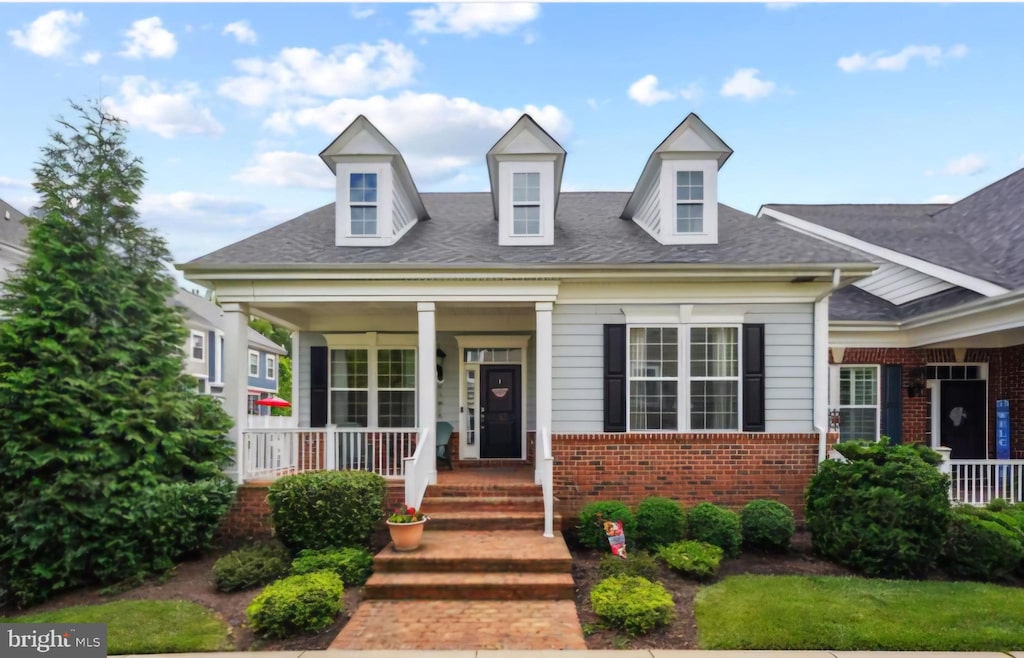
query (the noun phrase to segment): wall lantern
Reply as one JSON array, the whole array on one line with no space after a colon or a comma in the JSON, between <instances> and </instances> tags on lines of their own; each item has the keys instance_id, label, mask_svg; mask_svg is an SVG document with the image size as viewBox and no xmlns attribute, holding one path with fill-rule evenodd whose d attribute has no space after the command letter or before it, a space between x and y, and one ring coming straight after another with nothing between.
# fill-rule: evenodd
<instances>
[{"instance_id":1,"label":"wall lantern","mask_svg":"<svg viewBox=\"0 0 1024 658\"><path fill-rule=\"evenodd\" d=\"M913 398L922 396L926 388L926 384L925 380L926 374L926 368L922 366L911 369L908 373L907 397Z\"/></svg>"}]
</instances>

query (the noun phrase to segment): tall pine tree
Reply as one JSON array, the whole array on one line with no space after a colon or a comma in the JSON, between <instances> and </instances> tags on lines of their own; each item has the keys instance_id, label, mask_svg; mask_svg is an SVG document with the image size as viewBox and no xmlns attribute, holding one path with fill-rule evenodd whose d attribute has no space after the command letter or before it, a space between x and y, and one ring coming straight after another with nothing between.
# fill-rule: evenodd
<instances>
[{"instance_id":1,"label":"tall pine tree","mask_svg":"<svg viewBox=\"0 0 1024 658\"><path fill-rule=\"evenodd\" d=\"M231 421L213 398L197 394L194 381L181 370L186 333L180 311L166 303L175 286L165 267L171 255L159 234L141 225L135 208L146 177L140 161L126 149L127 126L96 103L84 106L72 104L78 122L60 119L34 171L36 191L42 196L38 218L27 218L29 256L21 271L6 282L0 295L0 425L0 585L22 602L38 600L59 589L95 580L111 581L162 567L196 542L164 535L190 532L187 519L167 528L166 520L183 511L159 507L192 505L199 489L210 486L217 495L197 495L215 508L195 510L195 515L218 515L224 512L226 486L220 474L233 452L224 438Z\"/></svg>"}]
</instances>

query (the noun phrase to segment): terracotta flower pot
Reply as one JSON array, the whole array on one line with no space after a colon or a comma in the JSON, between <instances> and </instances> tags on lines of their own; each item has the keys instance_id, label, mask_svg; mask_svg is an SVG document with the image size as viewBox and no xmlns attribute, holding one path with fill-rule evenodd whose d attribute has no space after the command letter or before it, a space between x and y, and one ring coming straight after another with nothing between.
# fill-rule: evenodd
<instances>
[{"instance_id":1,"label":"terracotta flower pot","mask_svg":"<svg viewBox=\"0 0 1024 658\"><path fill-rule=\"evenodd\" d=\"M408 523L394 523L390 521L386 521L395 551L412 551L419 547L427 518L419 521Z\"/></svg>"}]
</instances>

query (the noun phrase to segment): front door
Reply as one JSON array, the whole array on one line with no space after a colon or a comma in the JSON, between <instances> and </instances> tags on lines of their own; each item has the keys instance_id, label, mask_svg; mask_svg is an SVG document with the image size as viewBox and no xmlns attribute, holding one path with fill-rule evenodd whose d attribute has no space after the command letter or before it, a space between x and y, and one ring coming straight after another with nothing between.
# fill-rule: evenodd
<instances>
[{"instance_id":1,"label":"front door","mask_svg":"<svg viewBox=\"0 0 1024 658\"><path fill-rule=\"evenodd\" d=\"M940 409L941 445L951 448L951 459L986 459L987 418L986 413L986 382L982 380L952 381L941 381L941 400Z\"/></svg>"},{"instance_id":2,"label":"front door","mask_svg":"<svg viewBox=\"0 0 1024 658\"><path fill-rule=\"evenodd\" d=\"M481 377L483 388L480 404L480 458L522 458L521 419L522 410L520 385L521 365L482 365L481 370Z\"/></svg>"}]
</instances>

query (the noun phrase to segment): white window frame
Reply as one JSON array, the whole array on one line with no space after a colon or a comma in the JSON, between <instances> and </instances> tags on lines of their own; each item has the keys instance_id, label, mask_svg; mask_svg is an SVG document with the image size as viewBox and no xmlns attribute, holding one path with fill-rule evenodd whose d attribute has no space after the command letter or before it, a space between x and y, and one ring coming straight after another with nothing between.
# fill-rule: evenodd
<instances>
[{"instance_id":1,"label":"white window frame","mask_svg":"<svg viewBox=\"0 0 1024 658\"><path fill-rule=\"evenodd\" d=\"M259 352L252 350L248 350L247 372L249 377L260 377L260 365ZM255 371L253 373L253 365L252 358L256 356Z\"/></svg>"},{"instance_id":2,"label":"white window frame","mask_svg":"<svg viewBox=\"0 0 1024 658\"><path fill-rule=\"evenodd\" d=\"M407 230L417 223L411 221L400 234L394 235L393 218L395 184L388 156L368 156L357 162L338 163L336 169L336 238L335 243L339 246L386 246L392 244ZM377 174L377 229L375 234L352 234L352 208L350 184L352 174L369 174ZM357 203L356 206L375 205L369 204Z\"/></svg>"},{"instance_id":3,"label":"white window frame","mask_svg":"<svg viewBox=\"0 0 1024 658\"><path fill-rule=\"evenodd\" d=\"M673 225L673 232L679 235L704 234L704 213L706 205L706 201L704 177L704 173L702 169L681 169L676 169L673 193L675 198L674 202L675 210L672 216ZM701 199L679 199L679 185L678 178L680 173L685 173L690 175L697 174L701 174L701 181L700 185L701 195ZM695 206L700 208L701 214L701 231L679 231L679 220L678 213L680 206Z\"/></svg>"},{"instance_id":4,"label":"white window frame","mask_svg":"<svg viewBox=\"0 0 1024 658\"><path fill-rule=\"evenodd\" d=\"M514 172L512 175L513 193L512 206L513 213L512 222L512 234L515 236L536 236L541 234L543 226L541 199L542 177L540 171L524 171L522 172ZM515 213L518 208L537 208L537 232L520 232L516 231L516 224ZM517 177L527 177L527 181L529 176L536 176L538 181L536 190L537 194L536 199L529 199L521 201L517 201L515 196L516 188L515 184ZM529 185L525 189L530 190ZM528 218L525 222L531 222Z\"/></svg>"},{"instance_id":5,"label":"white window frame","mask_svg":"<svg viewBox=\"0 0 1024 658\"><path fill-rule=\"evenodd\" d=\"M277 362L277 356L268 353L265 358L265 378L269 381L276 381L277 375L277 370L276 366Z\"/></svg>"},{"instance_id":6,"label":"white window frame","mask_svg":"<svg viewBox=\"0 0 1024 658\"><path fill-rule=\"evenodd\" d=\"M414 368L418 368L418 337L414 334L379 334L371 332L367 334L335 334L325 336L328 344L328 419L333 419L333 391L367 391L367 428L379 428L379 398L378 375L378 350L410 350L414 353L413 360ZM333 387L333 374L330 367L333 362L333 350L367 350L367 389L341 388ZM416 386L414 393L414 428L385 428L389 430L405 429L415 430L419 423L419 373L414 370L414 379ZM407 389L383 389L387 390L409 390Z\"/></svg>"},{"instance_id":7,"label":"white window frame","mask_svg":"<svg viewBox=\"0 0 1024 658\"><path fill-rule=\"evenodd\" d=\"M741 433L743 426L742 346L743 335L742 323L720 322L708 322L676 323L655 321L647 322L627 323L626 330L627 339L626 380L626 410L627 432L664 433ZM673 429L638 429L633 427L630 408L631 385L633 381L670 380L672 378L654 377L633 377L630 337L633 328L649 328L676 329L678 344L677 349L678 359L676 380L677 384L677 427ZM690 349L691 345L690 330L695 328L735 328L737 333L737 375L733 377L691 377ZM735 429L692 429L691 408L691 382L696 380L703 381L737 381L737 424Z\"/></svg>"},{"instance_id":8,"label":"white window frame","mask_svg":"<svg viewBox=\"0 0 1024 658\"><path fill-rule=\"evenodd\" d=\"M555 201L554 178L555 164L553 155L548 159L540 159L536 156L530 156L531 160L519 160L499 159L498 168L499 187L498 192L499 236L499 245L504 246L521 245L525 246L554 245L554 209ZM513 187L514 176L518 173L538 173L540 180L539 199L539 204L540 232L536 234L514 234L514 198ZM513 156L502 156L506 158Z\"/></svg>"},{"instance_id":9,"label":"white window frame","mask_svg":"<svg viewBox=\"0 0 1024 658\"><path fill-rule=\"evenodd\" d=\"M858 409L875 409L875 442L880 441L881 431L881 405L882 401L881 382L881 366L877 364L861 364L849 363L830 366L830 388L829 403L830 409L841 410L845 408ZM874 370L875 384L875 405L852 404L840 405L840 393L841 371L845 369L870 369ZM840 424L840 434L843 429Z\"/></svg>"},{"instance_id":10,"label":"white window frame","mask_svg":"<svg viewBox=\"0 0 1024 658\"><path fill-rule=\"evenodd\" d=\"M378 237L381 233L381 224L382 220L379 203L380 197L381 177L377 171L352 171L348 173L349 183L349 195L347 199L350 217L349 222L349 232L352 237ZM352 187L351 178L357 175L365 176L370 175L375 176L375 181L374 190L376 199L374 202L360 201L351 201L351 195ZM352 211L356 208L373 208L375 212L374 226L375 230L372 232L364 232L356 233L353 229L354 218Z\"/></svg>"},{"instance_id":11,"label":"white window frame","mask_svg":"<svg viewBox=\"0 0 1024 658\"><path fill-rule=\"evenodd\" d=\"M192 361L200 363L205 363L208 350L206 344L206 335L202 332L194 330L190 330L189 345L189 356ZM195 357L195 337L200 339L199 345L202 352L202 356L198 358Z\"/></svg>"},{"instance_id":12,"label":"white window frame","mask_svg":"<svg viewBox=\"0 0 1024 658\"><path fill-rule=\"evenodd\" d=\"M717 187L718 165L716 160L693 159L678 157L663 160L659 184L661 193L659 239L662 244L714 244L718 242L718 201ZM677 196L677 172L699 172L703 173L702 226L702 232L678 232L676 216L678 203L697 203L692 201L678 201Z\"/></svg>"}]
</instances>

